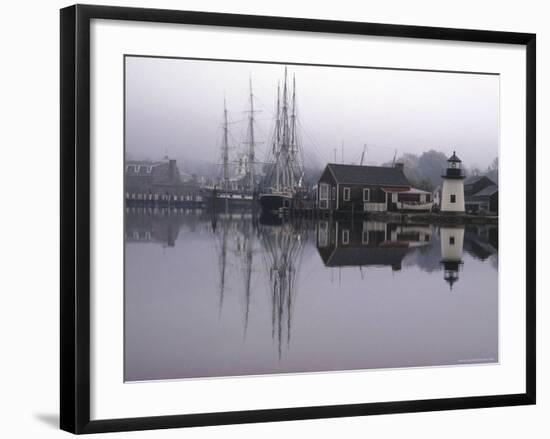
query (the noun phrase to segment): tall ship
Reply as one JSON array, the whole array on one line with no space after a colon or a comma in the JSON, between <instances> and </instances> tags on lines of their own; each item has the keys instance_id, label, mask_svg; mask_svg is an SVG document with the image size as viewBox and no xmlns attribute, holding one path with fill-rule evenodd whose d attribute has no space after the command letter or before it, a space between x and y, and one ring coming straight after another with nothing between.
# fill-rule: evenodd
<instances>
[{"instance_id":1,"label":"tall ship","mask_svg":"<svg viewBox=\"0 0 550 439\"><path fill-rule=\"evenodd\" d=\"M211 205L216 208L252 207L256 199L259 176L256 171L255 145L256 147L254 116L255 112L251 78L249 84L249 105L247 123L247 134L245 143L245 151L232 158L230 156L230 138L229 125L233 122L229 122L226 102L224 98L221 151L221 168L219 178L202 188L205 196Z\"/></svg>"},{"instance_id":2,"label":"tall ship","mask_svg":"<svg viewBox=\"0 0 550 439\"><path fill-rule=\"evenodd\" d=\"M276 212L283 208L292 206L299 200L307 197L307 189L304 183L303 154L298 137L297 126L296 97L296 85L295 76L293 76L291 90L288 85L287 76L287 69L285 66L284 80L282 90L279 83L277 90L277 98L275 122L272 145L267 174L263 181L261 191L258 198L263 212Z\"/></svg>"}]
</instances>

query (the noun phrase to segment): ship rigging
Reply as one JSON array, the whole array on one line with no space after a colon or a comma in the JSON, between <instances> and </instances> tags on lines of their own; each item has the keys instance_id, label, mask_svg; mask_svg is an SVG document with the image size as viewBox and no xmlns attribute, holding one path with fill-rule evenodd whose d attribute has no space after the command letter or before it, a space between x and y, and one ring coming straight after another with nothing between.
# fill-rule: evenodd
<instances>
[{"instance_id":1,"label":"ship rigging","mask_svg":"<svg viewBox=\"0 0 550 439\"><path fill-rule=\"evenodd\" d=\"M284 207L291 207L296 200L307 198L307 189L304 183L303 153L300 142L297 127L296 82L294 75L289 86L287 67L285 67L283 85L278 84L274 128L266 162L258 162L256 158L256 147L258 143L255 130L255 116L256 110L251 78L249 81L249 90L247 126L247 132L245 141L246 149L235 162L230 160L230 135L227 105L224 98L221 151L221 174L217 182L204 188L214 207L253 207L257 199L264 212L275 212ZM237 163L237 174L234 171L233 163Z\"/></svg>"},{"instance_id":2,"label":"ship rigging","mask_svg":"<svg viewBox=\"0 0 550 439\"><path fill-rule=\"evenodd\" d=\"M247 136L244 142L247 146L245 154L240 155L236 161L230 161L230 155L229 126L232 122L229 121L226 99L224 99L222 130L221 159L221 175L218 181L212 185L204 187L214 207L220 206L225 208L232 207L244 207L251 206L254 201L257 184L255 149L257 142L255 136L255 122L254 115L257 111L254 107L254 98L252 86L252 81L250 78L249 83L249 102ZM232 175L232 171L236 162L237 166L237 175Z\"/></svg>"},{"instance_id":3,"label":"ship rigging","mask_svg":"<svg viewBox=\"0 0 550 439\"><path fill-rule=\"evenodd\" d=\"M305 196L306 190L304 186L304 174L302 152L296 128L297 124L296 99L296 81L293 75L292 88L289 93L287 74L287 68L285 68L282 96L279 84L277 88L277 97L275 127L272 144L272 163L264 185L265 189L259 194L259 199L263 212L274 212L284 207L290 207L295 199Z\"/></svg>"}]
</instances>

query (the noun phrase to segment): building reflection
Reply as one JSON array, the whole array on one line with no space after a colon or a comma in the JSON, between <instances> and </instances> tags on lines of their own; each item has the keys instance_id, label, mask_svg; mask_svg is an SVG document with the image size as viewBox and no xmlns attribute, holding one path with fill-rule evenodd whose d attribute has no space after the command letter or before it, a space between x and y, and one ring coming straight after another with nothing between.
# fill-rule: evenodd
<instances>
[{"instance_id":1,"label":"building reflection","mask_svg":"<svg viewBox=\"0 0 550 439\"><path fill-rule=\"evenodd\" d=\"M127 207L125 210L125 239L127 243L153 243L160 244L164 247L174 247L182 228L186 228L191 232L195 233L206 228L204 221L204 212L196 209L178 209L156 208L134 207Z\"/></svg>"},{"instance_id":2,"label":"building reflection","mask_svg":"<svg viewBox=\"0 0 550 439\"><path fill-rule=\"evenodd\" d=\"M351 221L319 221L317 228L317 249L325 267L353 267L388 266L394 271L401 270L404 257L414 248L431 244L432 234L430 225L410 224L405 225L370 221L355 222Z\"/></svg>"},{"instance_id":3,"label":"building reflection","mask_svg":"<svg viewBox=\"0 0 550 439\"><path fill-rule=\"evenodd\" d=\"M465 228L464 250L477 259L484 261L493 255L498 254L498 227L495 225L467 225Z\"/></svg>"}]
</instances>

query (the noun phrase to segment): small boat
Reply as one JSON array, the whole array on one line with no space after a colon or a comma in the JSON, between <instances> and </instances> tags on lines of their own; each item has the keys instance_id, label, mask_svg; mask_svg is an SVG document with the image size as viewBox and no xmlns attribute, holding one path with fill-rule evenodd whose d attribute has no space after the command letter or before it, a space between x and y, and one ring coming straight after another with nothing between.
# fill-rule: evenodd
<instances>
[{"instance_id":1,"label":"small boat","mask_svg":"<svg viewBox=\"0 0 550 439\"><path fill-rule=\"evenodd\" d=\"M433 202L422 202L405 201L401 202L397 202L397 210L416 211L429 212L432 210L433 206Z\"/></svg>"}]
</instances>

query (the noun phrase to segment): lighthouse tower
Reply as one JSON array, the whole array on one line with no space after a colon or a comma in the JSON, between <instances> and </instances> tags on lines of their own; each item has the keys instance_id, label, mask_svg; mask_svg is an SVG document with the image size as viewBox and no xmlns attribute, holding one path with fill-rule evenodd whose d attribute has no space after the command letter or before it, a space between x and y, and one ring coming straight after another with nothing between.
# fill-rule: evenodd
<instances>
[{"instance_id":1,"label":"lighthouse tower","mask_svg":"<svg viewBox=\"0 0 550 439\"><path fill-rule=\"evenodd\" d=\"M452 291L453 284L459 280L459 270L462 263L464 236L465 231L463 226L458 226L456 227L440 227L441 253L441 264L443 265L444 273L444 279L449 285Z\"/></svg>"},{"instance_id":2,"label":"lighthouse tower","mask_svg":"<svg viewBox=\"0 0 550 439\"><path fill-rule=\"evenodd\" d=\"M464 194L464 174L461 165L461 160L456 155L455 151L453 151L453 155L447 159L448 165L445 174L442 175L443 181L441 195L441 213L462 213L465 211Z\"/></svg>"}]
</instances>

